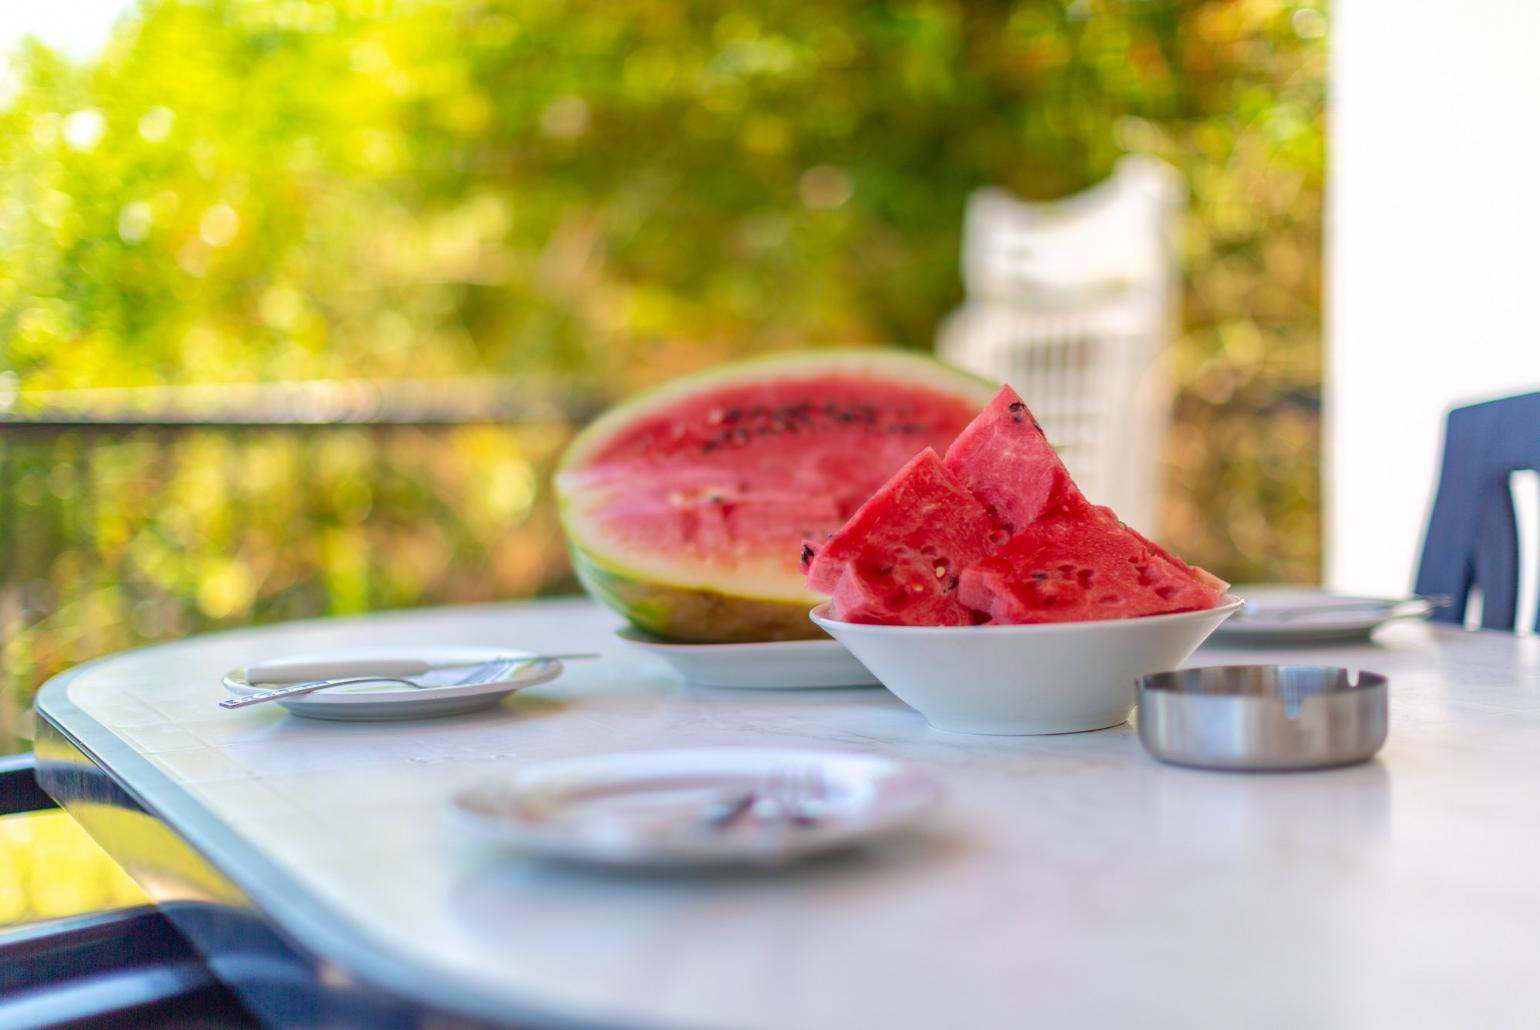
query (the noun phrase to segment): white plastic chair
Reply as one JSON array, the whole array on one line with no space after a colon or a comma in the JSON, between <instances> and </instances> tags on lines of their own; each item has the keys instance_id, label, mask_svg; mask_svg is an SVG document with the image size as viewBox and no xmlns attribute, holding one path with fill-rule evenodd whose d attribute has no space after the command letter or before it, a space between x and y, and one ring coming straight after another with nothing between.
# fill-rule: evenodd
<instances>
[{"instance_id":1,"label":"white plastic chair","mask_svg":"<svg viewBox=\"0 0 1540 1030\"><path fill-rule=\"evenodd\" d=\"M1185 189L1172 168L1147 157L1129 157L1120 162L1111 178L1080 194L1048 203L1023 202L996 188L978 190L968 202L962 254L965 302L938 329L937 353L950 362L1012 384L1028 403L1088 497L1113 507L1129 523L1150 533L1157 529L1165 433L1169 423L1170 393L1161 358L1176 326L1176 268L1170 240Z\"/></svg>"}]
</instances>

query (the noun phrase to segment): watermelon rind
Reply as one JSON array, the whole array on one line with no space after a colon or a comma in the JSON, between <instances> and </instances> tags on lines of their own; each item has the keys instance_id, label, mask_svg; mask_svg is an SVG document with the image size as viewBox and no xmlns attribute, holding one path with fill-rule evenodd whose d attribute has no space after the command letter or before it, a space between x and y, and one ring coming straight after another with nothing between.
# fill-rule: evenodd
<instances>
[{"instance_id":1,"label":"watermelon rind","mask_svg":"<svg viewBox=\"0 0 1540 1030\"><path fill-rule=\"evenodd\" d=\"M808 610L826 598L809 590L794 561L780 569L735 567L726 562L717 570L673 568L665 555L620 553L585 527L583 493L573 481L586 460L599 454L631 425L697 395L744 384L787 383L845 373L957 396L980 408L996 393L997 384L916 353L886 348L830 349L776 354L732 363L671 381L611 409L580 432L567 449L554 472L559 512L577 578L591 595L641 629L667 639L700 642L736 642L801 639L824 635L807 617Z\"/></svg>"},{"instance_id":2,"label":"watermelon rind","mask_svg":"<svg viewBox=\"0 0 1540 1030\"><path fill-rule=\"evenodd\" d=\"M687 643L736 643L806 639L825 636L809 619L807 612L824 598L812 593L793 601L758 598L711 589L671 585L593 561L586 552L573 545L569 549L576 577L592 597L624 616L633 625L660 638Z\"/></svg>"}]
</instances>

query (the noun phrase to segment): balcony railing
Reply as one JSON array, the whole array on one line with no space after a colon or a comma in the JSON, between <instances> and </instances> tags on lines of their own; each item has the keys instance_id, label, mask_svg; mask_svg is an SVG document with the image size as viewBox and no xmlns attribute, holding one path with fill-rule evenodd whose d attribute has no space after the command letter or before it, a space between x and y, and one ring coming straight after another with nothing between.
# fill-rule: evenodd
<instances>
[{"instance_id":1,"label":"balcony railing","mask_svg":"<svg viewBox=\"0 0 1540 1030\"><path fill-rule=\"evenodd\" d=\"M384 608L500 599L572 589L548 485L550 465L593 405L590 399L533 385L482 378L434 382L350 382L25 393L0 397L0 753L28 748L30 695L42 681L69 666L132 646L230 626Z\"/></svg>"}]
</instances>

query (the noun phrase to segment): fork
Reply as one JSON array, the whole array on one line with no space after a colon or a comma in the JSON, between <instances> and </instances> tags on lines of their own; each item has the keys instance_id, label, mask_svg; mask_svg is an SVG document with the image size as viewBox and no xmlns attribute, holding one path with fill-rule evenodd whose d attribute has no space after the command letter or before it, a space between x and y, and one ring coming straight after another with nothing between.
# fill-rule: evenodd
<instances>
[{"instance_id":1,"label":"fork","mask_svg":"<svg viewBox=\"0 0 1540 1030\"><path fill-rule=\"evenodd\" d=\"M479 666L463 677L446 684L423 684L407 678L392 676L362 676L316 680L290 685L219 701L219 706L228 709L237 709L305 694L331 687L371 682L394 682L420 689L426 689L433 686L464 686L479 680L489 682L499 679L516 665L529 659L500 658Z\"/></svg>"},{"instance_id":2,"label":"fork","mask_svg":"<svg viewBox=\"0 0 1540 1030\"><path fill-rule=\"evenodd\" d=\"M693 822L697 827L720 832L727 831L746 816L751 816L758 825L767 826L788 822L800 827L815 826L823 817L822 808L828 795L822 771L815 767L793 767L777 766L768 770L754 786L741 792L717 797L698 811Z\"/></svg>"},{"instance_id":3,"label":"fork","mask_svg":"<svg viewBox=\"0 0 1540 1030\"><path fill-rule=\"evenodd\" d=\"M827 786L821 769L815 766L777 766L770 769L748 810L759 824L789 824L804 828L816 826L826 814Z\"/></svg>"}]
</instances>

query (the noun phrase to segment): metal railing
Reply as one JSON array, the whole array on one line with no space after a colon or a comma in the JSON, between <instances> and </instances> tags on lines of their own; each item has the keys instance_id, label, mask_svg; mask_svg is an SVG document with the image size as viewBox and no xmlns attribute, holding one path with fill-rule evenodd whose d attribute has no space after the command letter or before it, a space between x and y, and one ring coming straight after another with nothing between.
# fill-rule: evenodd
<instances>
[{"instance_id":1,"label":"metal railing","mask_svg":"<svg viewBox=\"0 0 1540 1030\"><path fill-rule=\"evenodd\" d=\"M592 399L539 384L480 378L421 382L335 382L40 392L0 395L0 753L27 749L29 696L46 678L74 664L136 645L232 625L404 606L498 599L572 588L547 484L549 469L572 431L595 408Z\"/></svg>"}]
</instances>

